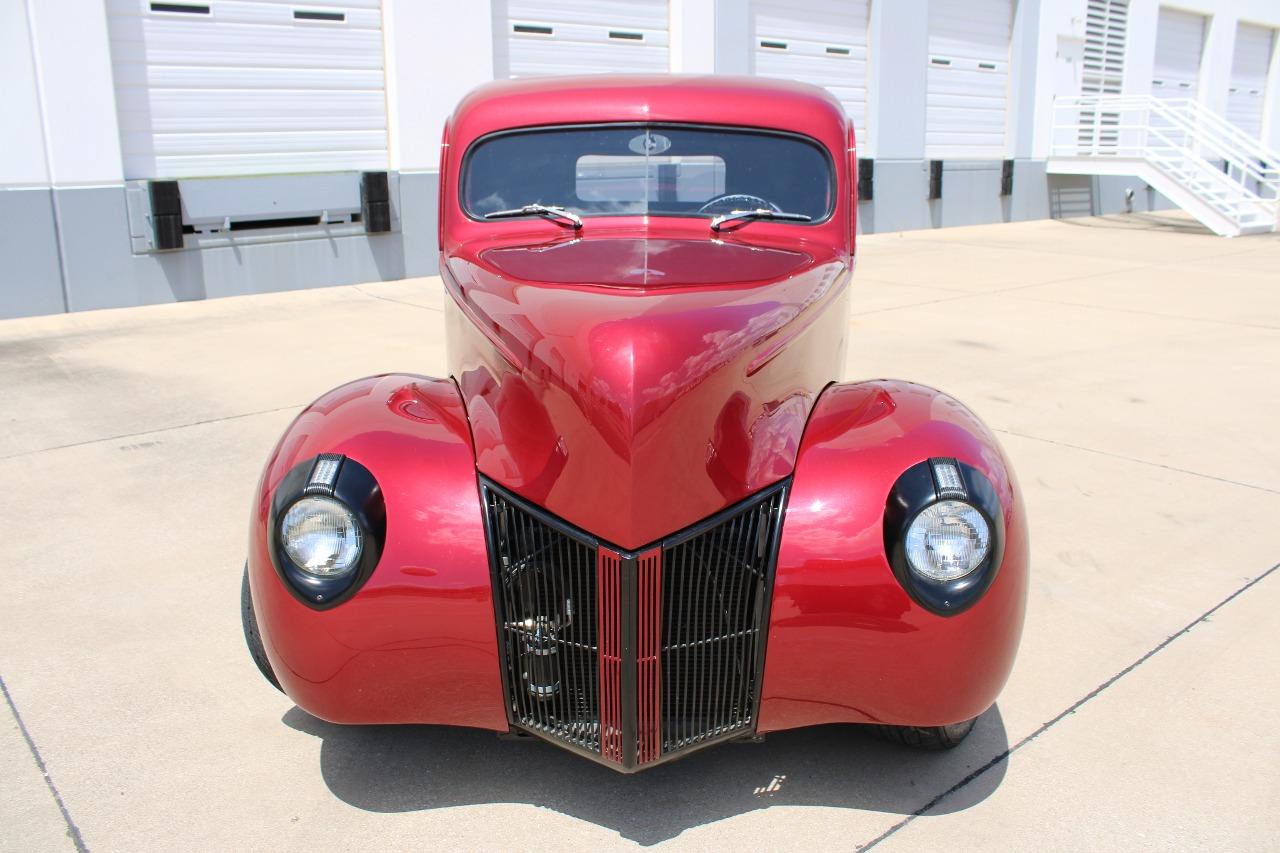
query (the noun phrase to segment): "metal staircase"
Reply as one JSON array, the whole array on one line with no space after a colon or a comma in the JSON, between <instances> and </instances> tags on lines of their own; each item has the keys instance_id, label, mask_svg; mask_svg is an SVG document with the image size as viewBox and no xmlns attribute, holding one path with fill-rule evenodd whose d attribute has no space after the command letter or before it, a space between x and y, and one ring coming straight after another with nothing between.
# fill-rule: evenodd
<instances>
[{"instance_id":1,"label":"metal staircase","mask_svg":"<svg viewBox=\"0 0 1280 853\"><path fill-rule=\"evenodd\" d=\"M1086 95L1055 98L1053 132L1047 172L1059 174L1122 175L1139 178L1220 235L1233 236L1277 230L1280 208L1280 155L1195 101L1187 99L1165 99L1148 96Z\"/></svg>"}]
</instances>

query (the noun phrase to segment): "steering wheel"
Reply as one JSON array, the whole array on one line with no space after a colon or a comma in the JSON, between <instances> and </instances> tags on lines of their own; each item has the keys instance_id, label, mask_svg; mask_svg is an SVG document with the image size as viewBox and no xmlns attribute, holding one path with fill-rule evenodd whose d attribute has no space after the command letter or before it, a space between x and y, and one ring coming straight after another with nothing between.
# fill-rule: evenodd
<instances>
[{"instance_id":1,"label":"steering wheel","mask_svg":"<svg viewBox=\"0 0 1280 853\"><path fill-rule=\"evenodd\" d=\"M769 209L774 212L781 212L781 207L761 197L749 194L737 193L722 195L709 200L698 209L698 213L705 214L724 214L739 210Z\"/></svg>"}]
</instances>

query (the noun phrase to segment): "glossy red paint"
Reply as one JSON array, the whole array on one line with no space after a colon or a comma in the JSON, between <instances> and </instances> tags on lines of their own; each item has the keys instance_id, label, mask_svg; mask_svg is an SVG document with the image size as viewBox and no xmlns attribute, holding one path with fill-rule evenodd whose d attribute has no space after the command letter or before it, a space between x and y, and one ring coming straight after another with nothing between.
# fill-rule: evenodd
<instances>
[{"instance_id":1,"label":"glossy red paint","mask_svg":"<svg viewBox=\"0 0 1280 853\"><path fill-rule=\"evenodd\" d=\"M1010 673L1024 620L1028 559L1026 518L1013 475L994 437L969 410L955 400L932 389L903 382L877 381L831 387L814 410L800 452L782 533L772 605L759 725L761 732L833 722L873 722L923 726L949 724L971 719L991 706ZM883 544L883 513L890 490L901 472L922 460L936 456L956 458L977 468L993 483L1003 508L1006 536L1004 558L994 582L977 604L956 616L941 617L924 610L907 595L888 567Z\"/></svg>"},{"instance_id":2,"label":"glossy red paint","mask_svg":"<svg viewBox=\"0 0 1280 853\"><path fill-rule=\"evenodd\" d=\"M703 217L591 217L577 235L547 220L480 222L467 218L457 199L465 151L478 137L511 127L634 121L763 127L807 134L829 151L838 187L849 186L850 126L838 102L821 89L780 81L730 77L603 77L505 82L484 86L462 101L451 120L442 184L442 274L452 299L448 305L449 362L471 419L480 471L515 492L620 548L635 549L705 517L789 475L808 413L822 388L837 378L843 358L847 288L853 253L853 197L838 192L830 220L806 226L760 222L716 237Z\"/></svg>"},{"instance_id":3,"label":"glossy red paint","mask_svg":"<svg viewBox=\"0 0 1280 853\"><path fill-rule=\"evenodd\" d=\"M326 394L301 413L275 448L259 485L250 526L249 577L259 625L272 666L285 691L301 708L318 717L340 723L416 722L507 729L499 672L490 578L473 453L466 417L453 381L395 374L357 381ZM278 578L267 554L266 527L271 494L293 465L324 452L341 453L365 465L379 482L387 508L387 542L375 571L355 598L330 610L316 611L295 600Z\"/></svg>"},{"instance_id":4,"label":"glossy red paint","mask_svg":"<svg viewBox=\"0 0 1280 853\"><path fill-rule=\"evenodd\" d=\"M477 470L608 544L597 555L601 754L622 760L620 692L619 549L636 550L792 475L769 622L758 731L842 721L934 726L969 719L989 707L1007 678L1021 631L1027 580L1027 532L1016 483L994 438L967 409L939 392L898 381L832 385L843 365L856 201L853 131L835 99L815 88L756 78L602 77L496 83L466 98L447 124L441 162L440 228L449 362L454 381L402 375L369 378L338 388L309 406L286 431L263 473L252 511L249 576L258 623L272 667L289 697L315 716L342 723L432 723L508 729ZM540 218L478 223L458 206L458 174L468 145L487 133L512 127L618 121L671 122L765 127L808 134L831 153L836 175L834 214L814 226L759 222L716 237L703 218L595 217L577 235ZM884 555L882 527L885 501L896 478L915 463L936 456L953 456L981 470L996 487L1008 535L999 575L981 600L964 613L942 618L917 607L894 578ZM267 515L275 489L291 468L321 453L341 453L364 465L378 481L386 502L387 540L377 567L355 595L330 610L314 611L285 590L267 555ZM637 714L640 764L659 758L661 549L642 554L637 583Z\"/></svg>"}]
</instances>

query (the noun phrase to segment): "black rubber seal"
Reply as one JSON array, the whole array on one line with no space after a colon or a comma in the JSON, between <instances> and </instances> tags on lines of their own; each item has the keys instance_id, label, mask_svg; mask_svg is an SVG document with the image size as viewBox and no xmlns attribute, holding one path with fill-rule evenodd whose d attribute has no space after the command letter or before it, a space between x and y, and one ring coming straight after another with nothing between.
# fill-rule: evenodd
<instances>
[{"instance_id":1,"label":"black rubber seal","mask_svg":"<svg viewBox=\"0 0 1280 853\"><path fill-rule=\"evenodd\" d=\"M274 568L288 590L299 601L316 610L325 610L341 604L355 594L375 569L386 540L386 516L384 500L378 483L370 471L355 460L343 457L331 493L326 489L323 493L344 504L352 511L363 535L363 548L355 570L340 577L320 578L302 570L288 558L279 534L280 523L288 509L301 498L321 493L307 487L317 456L298 464L286 475L273 495L268 521L268 548Z\"/></svg>"},{"instance_id":2,"label":"black rubber seal","mask_svg":"<svg viewBox=\"0 0 1280 853\"><path fill-rule=\"evenodd\" d=\"M1003 557L1005 532L1002 507L994 488L986 477L976 469L962 462L956 462L966 489L964 501L974 507L988 523L991 537L990 548L986 557L971 573L951 581L933 581L911 570L905 554L905 537L910 524L921 511L942 499L960 499L953 496L942 498L937 493L930 464L927 460L910 467L899 477L889 495L884 516L884 543L886 556L896 578L913 600L932 613L943 616L953 616L966 610L979 600L994 581Z\"/></svg>"}]
</instances>

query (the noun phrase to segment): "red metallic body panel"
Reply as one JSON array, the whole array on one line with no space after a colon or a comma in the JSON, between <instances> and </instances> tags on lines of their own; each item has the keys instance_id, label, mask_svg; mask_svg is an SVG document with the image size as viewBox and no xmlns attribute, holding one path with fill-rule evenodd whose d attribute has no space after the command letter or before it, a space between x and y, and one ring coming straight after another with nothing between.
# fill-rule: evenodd
<instances>
[{"instance_id":1,"label":"red metallic body panel","mask_svg":"<svg viewBox=\"0 0 1280 853\"><path fill-rule=\"evenodd\" d=\"M449 368L459 383L474 433L480 471L566 520L624 549L638 548L724 508L790 474L805 420L821 388L837 378L842 363L853 240L854 197L837 189L849 186L849 123L837 100L817 87L755 78L608 77L502 82L482 87L462 101L450 122L447 167L442 173L442 274L453 301L447 304ZM541 219L479 222L465 216L457 199L465 151L477 138L497 130L525 126L625 121L680 122L773 128L808 135L830 152L834 173L833 215L823 223L801 226L763 221L714 235L706 218L625 216L589 217L579 235Z\"/></svg>"},{"instance_id":2,"label":"red metallic body panel","mask_svg":"<svg viewBox=\"0 0 1280 853\"><path fill-rule=\"evenodd\" d=\"M499 670L489 569L471 441L463 409L453 382L401 375L365 379L337 388L308 407L286 431L268 463L257 492L250 527L249 575L256 614L271 665L288 695L309 713L336 723L416 722L507 729ZM379 564L362 589L351 600L330 610L316 611L297 601L284 587L270 563L265 536L271 494L294 464L323 452L342 453L366 466L379 482L387 508L387 539Z\"/></svg>"},{"instance_id":3,"label":"red metallic body panel","mask_svg":"<svg viewBox=\"0 0 1280 853\"><path fill-rule=\"evenodd\" d=\"M694 523L790 474L806 417L821 388L836 377L843 356L848 272L838 257L813 258L800 273L756 286L669 287L637 293L529 284L500 275L468 250L448 262L446 285L454 299L446 305L449 360L472 422L479 471L566 520L624 549L637 548Z\"/></svg>"},{"instance_id":4,"label":"red metallic body panel","mask_svg":"<svg viewBox=\"0 0 1280 853\"><path fill-rule=\"evenodd\" d=\"M902 382L878 381L832 387L821 397L810 420L799 455L780 545L768 639L759 728L765 731L836 722L873 722L924 726L956 723L973 717L990 707L1009 675L1022 629L1027 581L1028 545L1025 514L1012 473L995 439L976 417L957 401L931 389ZM883 544L883 513L888 493L899 474L923 459L954 456L982 471L994 486L1004 511L1006 541L1003 562L993 584L976 604L959 615L944 617L925 611L907 595L888 567Z\"/></svg>"},{"instance_id":5,"label":"red metallic body panel","mask_svg":"<svg viewBox=\"0 0 1280 853\"><path fill-rule=\"evenodd\" d=\"M1022 625L1027 575L1027 526L1014 479L993 436L961 404L930 389L893 381L831 386L843 364L856 202L852 130L838 102L819 89L777 80L600 76L593 79L499 82L464 99L444 131L440 222L450 381L398 375L361 380L327 394L301 414L277 445L257 490L251 526L249 573L256 615L271 665L288 695L315 716L344 723L434 723L508 729L477 471L607 543L597 560L601 752L607 760L622 761L620 557L613 549L642 548L793 474L778 558L757 727L760 732L833 721L933 725L969 719L989 707L1009 673ZM761 221L715 236L704 218L588 217L580 235L541 218L479 223L464 216L458 204L458 175L468 145L481 135L510 127L610 121L678 122L766 127L807 134L830 151L836 174L834 213L826 222L804 226ZM971 609L951 617L934 616L914 603L891 573L883 549L883 511L890 487L906 468L937 455L954 457L984 472L1002 501L1007 536L1003 563L992 586ZM267 552L266 524L273 491L292 467L321 453L344 454L365 466L378 481L386 502L387 538L379 563L364 586L343 604L318 612L296 600L277 577ZM636 562L636 759L641 765L661 758L661 551L652 548Z\"/></svg>"}]
</instances>

